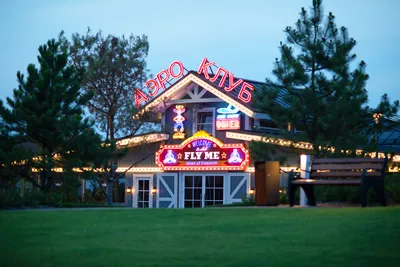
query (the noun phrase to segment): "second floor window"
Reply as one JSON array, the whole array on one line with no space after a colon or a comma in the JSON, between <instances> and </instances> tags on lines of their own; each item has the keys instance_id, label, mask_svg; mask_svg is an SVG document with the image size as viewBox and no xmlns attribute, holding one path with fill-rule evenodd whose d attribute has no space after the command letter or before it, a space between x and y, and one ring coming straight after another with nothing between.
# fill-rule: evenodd
<instances>
[{"instance_id":1,"label":"second floor window","mask_svg":"<svg viewBox=\"0 0 400 267\"><path fill-rule=\"evenodd\" d=\"M203 130L209 133L210 135L214 135L214 123L213 112L210 111L204 112L199 111L198 114L197 126L197 130Z\"/></svg>"}]
</instances>

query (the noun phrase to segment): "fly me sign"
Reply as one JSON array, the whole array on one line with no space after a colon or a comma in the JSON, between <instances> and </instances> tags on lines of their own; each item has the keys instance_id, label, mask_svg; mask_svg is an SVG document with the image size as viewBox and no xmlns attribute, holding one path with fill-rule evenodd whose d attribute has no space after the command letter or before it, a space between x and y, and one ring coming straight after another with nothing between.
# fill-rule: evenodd
<instances>
[{"instance_id":1,"label":"fly me sign","mask_svg":"<svg viewBox=\"0 0 400 267\"><path fill-rule=\"evenodd\" d=\"M201 75L208 80L213 83L219 80L218 85L219 88L227 92L231 92L236 89L240 90L237 97L241 102L247 103L251 101L254 88L251 84L240 79L236 79L233 73L221 67L217 67L214 62L210 62L207 58L203 58L197 71L197 73ZM142 103L145 104L153 97L157 95L161 90L166 90L171 81L181 78L184 74L185 69L183 65L180 61L175 61L170 64L169 68L163 70L158 73L155 78L149 80L145 83L145 87L141 90L139 89L135 89L135 104L138 109ZM216 69L215 75L210 73L214 73L212 68ZM142 90L147 88L147 94Z\"/></svg>"},{"instance_id":2,"label":"fly me sign","mask_svg":"<svg viewBox=\"0 0 400 267\"><path fill-rule=\"evenodd\" d=\"M248 165L250 161L250 155L248 150L244 146L244 144L225 144L203 131L200 131L195 134L178 145L165 145L161 146L160 150L156 152L156 164L165 171L184 170L190 170L194 171L203 170L228 170L233 171L244 170Z\"/></svg>"}]
</instances>

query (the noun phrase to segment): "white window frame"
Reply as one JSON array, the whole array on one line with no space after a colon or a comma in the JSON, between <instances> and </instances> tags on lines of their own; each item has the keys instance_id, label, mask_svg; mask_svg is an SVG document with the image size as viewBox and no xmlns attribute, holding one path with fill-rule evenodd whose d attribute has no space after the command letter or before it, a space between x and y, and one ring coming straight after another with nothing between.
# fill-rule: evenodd
<instances>
[{"instance_id":1,"label":"white window frame","mask_svg":"<svg viewBox=\"0 0 400 267\"><path fill-rule=\"evenodd\" d=\"M212 112L212 133L210 133L214 138L215 136L216 125L215 111L215 107L205 107L207 108L202 108L197 111L196 118L196 124L193 124L193 131L194 133L198 131L198 126L199 122L198 121L198 117L199 113L204 112Z\"/></svg>"},{"instance_id":2,"label":"white window frame","mask_svg":"<svg viewBox=\"0 0 400 267\"><path fill-rule=\"evenodd\" d=\"M180 172L179 175L179 185L180 189L179 200L178 200L180 208L184 208L185 193L185 176L202 176L202 208L204 208L203 205L205 205L204 192L205 194L205 176L223 176L223 184L224 182L223 191L223 204L227 203L228 186L227 188L228 179L227 181L228 176L228 172L214 172L216 173L210 172L211 173L203 172Z\"/></svg>"},{"instance_id":3,"label":"white window frame","mask_svg":"<svg viewBox=\"0 0 400 267\"><path fill-rule=\"evenodd\" d=\"M138 179L148 179L149 181L149 208L152 208L153 206L153 196L151 191L153 187L153 174L133 174L132 183L132 206L133 208L137 208L137 198L138 186L138 182L137 184Z\"/></svg>"}]
</instances>

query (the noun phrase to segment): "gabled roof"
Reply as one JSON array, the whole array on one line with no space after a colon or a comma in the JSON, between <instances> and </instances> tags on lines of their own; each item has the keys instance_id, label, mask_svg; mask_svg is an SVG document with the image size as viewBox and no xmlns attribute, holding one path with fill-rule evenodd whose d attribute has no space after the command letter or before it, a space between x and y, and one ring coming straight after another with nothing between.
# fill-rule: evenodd
<instances>
[{"instance_id":1,"label":"gabled roof","mask_svg":"<svg viewBox=\"0 0 400 267\"><path fill-rule=\"evenodd\" d=\"M215 82L211 82L203 76L194 71L190 71L182 77L167 89L159 94L140 109L139 112L143 112L145 110L149 110L156 107L176 94L182 89L192 82L200 86L226 102L237 108L242 112L250 117L257 118L262 118L269 119L269 115L260 113L252 107L251 102L247 103L240 101L237 97L240 91L241 86L239 86L230 92L226 91L222 88L229 85L229 79L226 79L224 84L221 89L219 86L219 81L222 79L219 76ZM243 79L254 87L254 90L261 90L262 83L249 80Z\"/></svg>"},{"instance_id":2,"label":"gabled roof","mask_svg":"<svg viewBox=\"0 0 400 267\"><path fill-rule=\"evenodd\" d=\"M235 97L236 98L238 97L241 87L241 86L236 87L235 89L230 92L227 92L219 87L219 84L223 76L219 76L216 81L212 82L208 81L207 80L203 78L203 79L219 89L225 93ZM254 89L254 91L261 91L262 87L266 85L266 83L242 78L239 78L235 77L235 82L238 80L242 79L243 81L248 83L252 85ZM283 101L283 97L287 94L287 90L283 88L279 91L276 101L281 105L284 107L289 107L289 105ZM253 107L251 102L250 102L245 105L249 108L252 109L256 112L258 111ZM229 85L229 79L225 79L223 86L224 87L228 87ZM210 74L211 77L214 74Z\"/></svg>"}]
</instances>

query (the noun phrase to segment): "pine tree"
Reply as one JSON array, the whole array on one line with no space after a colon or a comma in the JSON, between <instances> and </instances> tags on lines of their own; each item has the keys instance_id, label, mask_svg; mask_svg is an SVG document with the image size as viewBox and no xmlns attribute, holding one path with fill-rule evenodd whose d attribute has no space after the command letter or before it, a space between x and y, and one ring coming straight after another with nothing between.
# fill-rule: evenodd
<instances>
[{"instance_id":1,"label":"pine tree","mask_svg":"<svg viewBox=\"0 0 400 267\"><path fill-rule=\"evenodd\" d=\"M0 100L0 115L4 123L3 128L7 132L7 136L15 140L21 140L37 146L38 150L34 152L35 159L31 166L41 170L41 182L38 186L45 191L51 185L52 175L51 168L59 167L72 169L71 159L77 164L86 165L93 157L76 157L87 151L95 152L101 149L101 138L93 130L93 124L88 118L84 118L84 107L93 95L90 91L84 94L81 90L81 83L84 72L67 65L68 54L60 50L60 43L52 39L40 47L38 56L39 68L32 64L27 67L27 79L21 72L17 72L18 88L13 90L13 98L7 98L8 107ZM33 181L32 177L24 177Z\"/></svg>"},{"instance_id":2,"label":"pine tree","mask_svg":"<svg viewBox=\"0 0 400 267\"><path fill-rule=\"evenodd\" d=\"M314 0L310 12L302 8L300 16L294 27L285 27L286 43L281 43L280 48L281 57L275 61L273 72L275 80L267 79L265 89L255 97L254 105L260 110L270 115L273 121L282 129L284 135L290 135L292 131L288 131L288 124L302 133L296 135L299 140L310 142L313 146L315 154L320 156L326 153L325 147L335 147L336 151L347 150L353 150L366 142L366 129L372 119L371 109L367 105L368 99L366 87L368 76L365 70L367 64L361 60L354 69L356 55L352 51L356 45L356 41L350 37L345 27L337 28L334 15L330 13L325 19L321 0Z\"/></svg>"}]
</instances>

